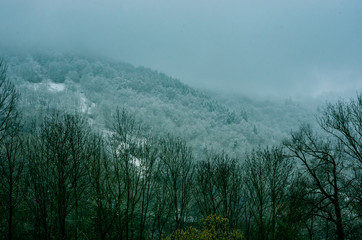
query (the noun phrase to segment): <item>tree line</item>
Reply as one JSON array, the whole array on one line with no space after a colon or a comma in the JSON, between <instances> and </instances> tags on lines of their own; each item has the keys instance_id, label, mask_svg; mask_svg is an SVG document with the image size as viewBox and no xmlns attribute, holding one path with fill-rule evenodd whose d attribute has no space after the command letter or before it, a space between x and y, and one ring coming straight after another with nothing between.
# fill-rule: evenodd
<instances>
[{"instance_id":1,"label":"tree line","mask_svg":"<svg viewBox=\"0 0 362 240\"><path fill-rule=\"evenodd\" d=\"M231 232L238 231L246 239L359 239L362 235L361 206L362 192L362 159L361 154L362 94L348 101L341 101L326 106L318 119L320 129L316 130L307 125L302 125L299 130L293 132L279 146L259 147L236 159L226 152L207 151L203 156L195 156L185 140L169 134L160 138L145 130L135 117L124 109L114 110L111 131L98 132L93 130L87 119L79 114L57 112L44 116L40 123L35 122L30 130L24 132L23 123L32 119L22 119L22 114L17 104L19 96L15 87L6 76L6 64L0 60L0 239L164 239L187 239L174 234L190 227L201 228L202 218L215 223L210 229L216 230L218 225L212 219L222 219L224 229L230 232L225 239L238 239ZM224 239L213 234L211 239Z\"/></svg>"}]
</instances>

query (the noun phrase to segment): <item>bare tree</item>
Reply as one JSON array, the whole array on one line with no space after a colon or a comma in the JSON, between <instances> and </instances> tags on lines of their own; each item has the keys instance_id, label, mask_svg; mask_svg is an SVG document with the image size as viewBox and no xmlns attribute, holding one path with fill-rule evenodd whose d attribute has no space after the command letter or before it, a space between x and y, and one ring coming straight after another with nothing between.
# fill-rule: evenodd
<instances>
[{"instance_id":1,"label":"bare tree","mask_svg":"<svg viewBox=\"0 0 362 240\"><path fill-rule=\"evenodd\" d=\"M217 188L215 184L215 164L212 158L208 158L207 160L201 161L196 165L195 172L195 187L194 191L195 201L197 206L198 214L205 218L211 214L215 214L218 212L221 203Z\"/></svg>"},{"instance_id":2,"label":"bare tree","mask_svg":"<svg viewBox=\"0 0 362 240\"><path fill-rule=\"evenodd\" d=\"M247 200L247 206L251 215L251 218L256 229L255 233L258 233L257 239L278 239L277 233L278 225L284 218L286 205L289 197L288 192L291 180L292 172L292 166L291 164L284 155L282 149L279 147L274 147L270 149L263 149L254 150L248 155L244 164L244 179L245 193Z\"/></svg>"},{"instance_id":3,"label":"bare tree","mask_svg":"<svg viewBox=\"0 0 362 240\"><path fill-rule=\"evenodd\" d=\"M328 104L326 108L324 108L322 115L319 119L319 124L324 131L330 136L336 140L338 147L336 150L340 151L343 156L343 162L346 168L350 170L348 175L346 175L346 180L348 183L348 189L345 193L348 197L348 204L352 212L349 214L352 219L362 219L362 136L362 94L358 94L356 99L352 99L348 102L340 100L335 104Z\"/></svg>"},{"instance_id":4,"label":"bare tree","mask_svg":"<svg viewBox=\"0 0 362 240\"><path fill-rule=\"evenodd\" d=\"M291 157L299 160L305 172L305 176L309 181L307 198L309 203L312 207L314 215L326 220L326 227L329 229L334 226L334 230L338 239L350 238L361 233L359 228L353 229L356 225L361 225L362 198L361 183L362 169L362 103L362 94L358 94L356 99L352 99L348 102L340 100L334 104L328 104L323 110L321 115L318 120L321 131L314 133L310 127L305 125L297 132L292 133L290 139L285 141L284 144L291 152Z\"/></svg>"},{"instance_id":5,"label":"bare tree","mask_svg":"<svg viewBox=\"0 0 362 240\"><path fill-rule=\"evenodd\" d=\"M26 155L28 166L28 173L29 189L28 204L30 209L32 209L33 237L35 239L51 239L51 219L53 219L53 214L54 212L50 192L51 191L50 184L51 175L48 170L49 166L49 162L44 160L44 155L42 151L41 143L36 135L31 135L27 138L26 145Z\"/></svg>"},{"instance_id":6,"label":"bare tree","mask_svg":"<svg viewBox=\"0 0 362 240\"><path fill-rule=\"evenodd\" d=\"M140 209L139 232L139 239L142 240L148 237L152 234L150 223L150 213L154 202L156 197L158 197L155 190L157 187L156 175L158 174L158 168L160 163L159 158L159 152L157 148L155 139L150 136L145 137L140 144L140 148L137 155L137 159L139 160L139 171L141 171L141 196Z\"/></svg>"},{"instance_id":7,"label":"bare tree","mask_svg":"<svg viewBox=\"0 0 362 240\"><path fill-rule=\"evenodd\" d=\"M137 123L135 117L124 109L117 110L114 119L112 142L114 171L115 180L117 187L114 192L120 202L120 217L119 221L124 229L125 239L145 239L148 230L150 230L149 221L150 212L152 205L152 201L155 195L156 181L155 174L156 176L159 164L159 151L156 146L156 141L150 136L141 131L141 125ZM151 230L147 235L152 235Z\"/></svg>"},{"instance_id":8,"label":"bare tree","mask_svg":"<svg viewBox=\"0 0 362 240\"><path fill-rule=\"evenodd\" d=\"M172 225L173 230L179 229L183 227L186 218L190 209L191 197L191 186L193 180L192 157L191 150L182 139L173 137L169 135L160 141L160 151L161 149L160 157L162 166L160 174L165 184L164 186L168 193L171 200L173 224Z\"/></svg>"},{"instance_id":9,"label":"bare tree","mask_svg":"<svg viewBox=\"0 0 362 240\"><path fill-rule=\"evenodd\" d=\"M70 197L72 206L70 220L71 224L69 224L69 231L71 235L76 240L82 235L86 234L86 228L82 214L82 209L86 209L89 195L88 194L89 184L87 172L88 165L88 161L90 157L89 147L90 145L90 129L86 120L86 119L78 115L67 115L63 116L63 120L65 127L69 133L67 141L69 158L71 167L70 175L72 192Z\"/></svg>"},{"instance_id":10,"label":"bare tree","mask_svg":"<svg viewBox=\"0 0 362 240\"><path fill-rule=\"evenodd\" d=\"M338 141L342 146L340 150L353 160L357 164L359 168L362 168L362 94L359 94L356 100L352 99L348 102L340 100L335 104L328 104L326 108L323 111L322 115L319 119L319 124L324 131L338 140Z\"/></svg>"},{"instance_id":11,"label":"bare tree","mask_svg":"<svg viewBox=\"0 0 362 240\"><path fill-rule=\"evenodd\" d=\"M124 109L120 110L118 109L114 117L113 126L113 133L111 141L112 147L113 157L112 161L114 173L113 178L114 178L113 195L116 200L118 221L117 222L119 231L118 235L126 239L134 238L135 231L136 227L135 223L136 211L141 198L142 178L142 172L139 167L140 161L137 157L143 140L140 134L140 129L137 123L134 116L129 113Z\"/></svg>"},{"instance_id":12,"label":"bare tree","mask_svg":"<svg viewBox=\"0 0 362 240\"><path fill-rule=\"evenodd\" d=\"M111 238L115 219L116 217L115 211L113 211L114 203L109 186L113 183L110 182L110 174L112 174L110 168L110 159L102 136L94 135L91 140L88 146L90 151L89 156L89 165L88 170L90 185L91 185L89 197L92 201L91 212L94 216L91 223L93 230L94 239L99 239L103 240Z\"/></svg>"},{"instance_id":13,"label":"bare tree","mask_svg":"<svg viewBox=\"0 0 362 240\"><path fill-rule=\"evenodd\" d=\"M231 227L237 227L240 222L241 210L243 206L242 191L242 179L241 168L236 159L231 158L225 153L218 154L212 153L208 153L207 160L198 162L195 173L195 200L202 217L206 217L212 214L218 214L228 219Z\"/></svg>"},{"instance_id":14,"label":"bare tree","mask_svg":"<svg viewBox=\"0 0 362 240\"><path fill-rule=\"evenodd\" d=\"M173 213L172 205L173 205L172 199L170 196L169 189L167 186L168 182L166 182L164 177L162 173L164 172L164 166L162 162L159 162L157 166L157 173L154 177L155 182L155 186L153 191L156 197L152 202L152 206L151 209L152 213L151 240L156 238L161 239L161 236L165 233L165 229L169 228L170 219Z\"/></svg>"},{"instance_id":15,"label":"bare tree","mask_svg":"<svg viewBox=\"0 0 362 240\"><path fill-rule=\"evenodd\" d=\"M22 140L17 132L11 132L4 138L0 145L0 199L2 208L2 216L6 217L7 225L7 239L13 239L14 233L19 231L15 231L15 227L18 223L14 221L17 214L17 211L16 211L21 203L24 202L24 197L26 192L25 185L25 160L22 154Z\"/></svg>"},{"instance_id":16,"label":"bare tree","mask_svg":"<svg viewBox=\"0 0 362 240\"><path fill-rule=\"evenodd\" d=\"M7 77L7 67L4 60L0 59L0 142L11 132L13 128L17 128L19 121L19 113L17 109L17 104L19 95L15 87L9 80Z\"/></svg>"},{"instance_id":17,"label":"bare tree","mask_svg":"<svg viewBox=\"0 0 362 240\"><path fill-rule=\"evenodd\" d=\"M72 237L77 240L79 234L78 230L81 222L79 210L80 207L85 208L85 192L87 187L86 160L87 155L86 148L88 135L86 123L81 117L67 114L63 116L56 114L46 118L35 135L32 142L29 147L29 167L31 174L30 180L35 207L38 211L39 222L42 223L41 233L41 237L47 239L53 235L60 239L66 239Z\"/></svg>"},{"instance_id":18,"label":"bare tree","mask_svg":"<svg viewBox=\"0 0 362 240\"><path fill-rule=\"evenodd\" d=\"M23 200L24 192L24 159L21 154L22 150L22 141L20 135L20 114L17 108L18 99L19 95L14 85L9 80L7 77L7 67L4 61L0 58L0 202L1 200L0 207L0 221L2 221L2 217L6 217L6 235L8 239L12 239L14 235L14 230L15 222L14 218L18 207Z\"/></svg>"},{"instance_id":19,"label":"bare tree","mask_svg":"<svg viewBox=\"0 0 362 240\"><path fill-rule=\"evenodd\" d=\"M337 238L343 240L344 238L344 228L342 210L344 208L345 202L343 193L349 185L346 183L345 178L348 174L338 145L330 139L326 137L322 138L312 131L309 125L305 125L297 132L292 133L291 138L283 143L291 151L291 157L299 160L302 164L306 176L309 180L308 193L307 197L314 200L310 202L312 208L317 210L314 214L331 222L335 225Z\"/></svg>"}]
</instances>

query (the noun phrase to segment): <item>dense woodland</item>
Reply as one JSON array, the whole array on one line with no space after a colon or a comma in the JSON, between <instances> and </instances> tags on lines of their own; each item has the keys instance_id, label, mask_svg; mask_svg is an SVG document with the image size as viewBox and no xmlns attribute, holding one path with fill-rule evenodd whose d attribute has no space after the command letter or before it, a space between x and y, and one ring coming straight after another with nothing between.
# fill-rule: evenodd
<instances>
[{"instance_id":1,"label":"dense woodland","mask_svg":"<svg viewBox=\"0 0 362 240\"><path fill-rule=\"evenodd\" d=\"M110 109L103 114L108 114L107 131L94 127L94 119L89 118L81 108L78 112L49 108L43 112L29 113L30 106L21 105L24 97L7 75L6 62L0 61L0 239L7 239L264 239L361 239L362 233L362 94L358 94L354 99L340 101L324 106L315 123L303 124L278 142L251 147L247 143L245 149L232 152L232 148L221 149L209 148L196 155L188 139L165 127L167 123L159 125L168 130L168 134L158 134L158 129L140 122L126 104L119 104L120 108ZM212 112L217 119L219 112L224 125L247 123L248 129L257 135L258 130L244 112L235 113L216 103L208 106L221 108ZM187 95L198 96L199 92L184 88ZM36 76L29 74L33 82L39 81ZM32 103L34 96L29 95L25 98ZM230 138L230 147L235 145L234 139ZM169 99L183 95L170 94ZM148 92L151 86L144 86ZM205 104L213 102L211 98Z\"/></svg>"},{"instance_id":2,"label":"dense woodland","mask_svg":"<svg viewBox=\"0 0 362 240\"><path fill-rule=\"evenodd\" d=\"M8 67L8 77L15 85L20 94L19 103L25 119L36 119L39 123L43 116L53 111L80 112L92 122L92 128L108 129L112 128L111 116L117 107L124 107L155 134L160 135L166 135L170 130L175 135L184 138L197 156L205 149L225 150L238 156L258 145L264 146L278 143L288 135L290 131L304 122L314 123L314 110L292 99L276 101L261 101L239 97L223 99L214 94L192 88L173 78L159 72L142 67L135 67L129 64L112 61L107 59L57 54L10 55L10 54L5 57Z\"/></svg>"}]
</instances>

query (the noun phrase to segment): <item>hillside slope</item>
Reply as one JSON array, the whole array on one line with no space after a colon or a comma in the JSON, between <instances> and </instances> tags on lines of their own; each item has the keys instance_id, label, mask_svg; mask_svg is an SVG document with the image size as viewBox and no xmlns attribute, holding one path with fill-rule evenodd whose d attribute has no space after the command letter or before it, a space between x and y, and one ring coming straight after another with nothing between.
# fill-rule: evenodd
<instances>
[{"instance_id":1,"label":"hillside slope","mask_svg":"<svg viewBox=\"0 0 362 240\"><path fill-rule=\"evenodd\" d=\"M142 67L135 67L129 64L93 58L56 54L47 55L39 54L37 55L10 55L5 58L9 66L8 73L9 78L15 83L21 94L21 103L26 119L32 119L55 109L67 111L80 111L88 117L95 128L106 129L111 127L110 117L117 107L125 107L152 130L154 134L165 134L169 132L175 135L185 138L194 149L199 152L205 148L219 150L224 150L238 154L255 146L277 144L292 128L297 126L301 121L310 121L314 113L290 101L280 103L260 102L244 98L216 98L210 94L192 88L173 78L161 73Z\"/></svg>"}]
</instances>

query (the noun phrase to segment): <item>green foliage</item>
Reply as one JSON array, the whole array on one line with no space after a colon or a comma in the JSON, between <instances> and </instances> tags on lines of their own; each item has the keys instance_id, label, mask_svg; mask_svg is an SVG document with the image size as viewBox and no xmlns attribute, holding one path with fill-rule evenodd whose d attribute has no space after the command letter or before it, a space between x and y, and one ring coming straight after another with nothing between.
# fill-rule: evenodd
<instances>
[{"instance_id":1,"label":"green foliage","mask_svg":"<svg viewBox=\"0 0 362 240\"><path fill-rule=\"evenodd\" d=\"M165 238L161 238L164 240L239 240L243 239L243 236L239 230L232 229L230 228L228 219L215 214L213 214L201 220L202 229L201 230L191 227L184 229L178 229L173 233Z\"/></svg>"}]
</instances>

